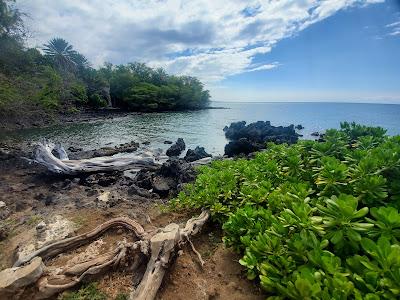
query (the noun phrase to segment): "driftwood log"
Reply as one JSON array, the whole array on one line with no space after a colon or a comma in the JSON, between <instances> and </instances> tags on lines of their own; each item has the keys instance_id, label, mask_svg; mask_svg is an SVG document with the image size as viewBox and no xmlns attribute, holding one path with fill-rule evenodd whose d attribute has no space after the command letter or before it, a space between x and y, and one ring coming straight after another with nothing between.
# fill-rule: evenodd
<instances>
[{"instance_id":1,"label":"driftwood log","mask_svg":"<svg viewBox=\"0 0 400 300\"><path fill-rule=\"evenodd\" d=\"M159 166L161 164L156 161L154 156L148 155L124 157L97 157L89 159L73 160L69 160L67 153L61 145L48 142L41 142L36 145L33 161L45 166L50 171L61 174L72 175L95 172L116 171L121 171L129 169L148 168Z\"/></svg>"},{"instance_id":2,"label":"driftwood log","mask_svg":"<svg viewBox=\"0 0 400 300\"><path fill-rule=\"evenodd\" d=\"M144 168L150 169L160 167L164 158L158 153L155 154L149 151L140 153L140 155L131 155L128 157L111 157L107 156L103 157L97 157L89 159L73 160L69 160L68 156L62 145L44 141L36 145L34 152L34 158L31 160L44 166L50 171L55 173L69 175L74 175L86 173L116 171L133 170L138 171ZM212 158L207 157L190 163L193 166L203 165L211 162Z\"/></svg>"},{"instance_id":3,"label":"driftwood log","mask_svg":"<svg viewBox=\"0 0 400 300\"><path fill-rule=\"evenodd\" d=\"M152 232L146 232L140 224L128 218L116 218L102 224L87 233L52 243L39 249L28 256L17 261L12 268L6 269L0 272L0 299L21 294L26 287L36 285L36 291L33 299L47 299L78 284L92 275L101 274L112 268L124 265L123 262L130 261L133 268L133 272L137 271L137 267L147 262L147 268L139 284L130 295L130 299L150 300L154 299L169 265L183 244L189 242L193 250L198 256L201 264L203 264L200 254L194 248L189 238L200 232L210 216L209 211L203 211L199 216L188 220L184 227L174 223ZM100 255L95 258L82 261L71 266L67 266L54 268L45 266L44 261L57 255L91 242L100 236L107 230L114 227L123 227L132 232L135 242L120 241L115 249L107 253Z\"/></svg>"}]
</instances>

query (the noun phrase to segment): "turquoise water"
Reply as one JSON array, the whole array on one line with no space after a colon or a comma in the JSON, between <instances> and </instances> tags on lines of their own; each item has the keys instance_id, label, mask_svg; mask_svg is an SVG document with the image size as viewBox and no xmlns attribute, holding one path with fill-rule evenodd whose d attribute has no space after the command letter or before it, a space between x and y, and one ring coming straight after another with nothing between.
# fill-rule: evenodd
<instances>
[{"instance_id":1,"label":"turquoise water","mask_svg":"<svg viewBox=\"0 0 400 300\"><path fill-rule=\"evenodd\" d=\"M214 102L212 106L223 106L227 109L213 109L198 111L136 114L112 119L76 124L69 124L41 129L35 129L21 130L6 134L0 134L0 139L9 139L29 141L33 141L45 138L60 142L67 146L73 146L88 149L128 142L133 140L139 142L150 141L150 147L164 149L169 146L164 144L165 139L174 141L179 137L183 137L188 147L192 148L198 145L204 146L207 151L214 154L222 154L226 141L223 131L224 127L232 122L244 120L250 122L261 120L269 120L274 125L302 124L306 129L299 131L306 138L310 138L310 133L331 128L338 128L341 121L354 121L364 124L385 127L390 135L400 134L400 105L388 104L358 104L336 103L238 103Z\"/></svg>"}]
</instances>

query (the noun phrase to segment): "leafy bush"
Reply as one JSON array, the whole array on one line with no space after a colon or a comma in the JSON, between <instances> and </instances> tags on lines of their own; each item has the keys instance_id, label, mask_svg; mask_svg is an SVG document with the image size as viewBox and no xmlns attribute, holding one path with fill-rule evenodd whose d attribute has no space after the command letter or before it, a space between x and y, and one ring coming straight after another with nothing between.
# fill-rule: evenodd
<instances>
[{"instance_id":1,"label":"leafy bush","mask_svg":"<svg viewBox=\"0 0 400 300\"><path fill-rule=\"evenodd\" d=\"M85 104L88 102L88 98L86 89L85 85L78 83L76 83L72 85L70 89L71 89L71 95L73 96L74 100L77 104Z\"/></svg>"},{"instance_id":2,"label":"leafy bush","mask_svg":"<svg viewBox=\"0 0 400 300\"><path fill-rule=\"evenodd\" d=\"M75 292L65 292L59 296L59 300L104 300L108 299L107 295L98 290L97 286L95 283L91 283L81 287L80 289Z\"/></svg>"},{"instance_id":3,"label":"leafy bush","mask_svg":"<svg viewBox=\"0 0 400 300\"><path fill-rule=\"evenodd\" d=\"M97 93L93 94L89 97L89 103L92 107L99 108L106 107L107 105L107 101Z\"/></svg>"},{"instance_id":4,"label":"leafy bush","mask_svg":"<svg viewBox=\"0 0 400 300\"><path fill-rule=\"evenodd\" d=\"M290 146L269 144L266 151L258 153L254 159L244 159L215 161L209 166L200 167L196 181L185 188L170 204L175 208L209 208L214 220L220 222L224 230L224 242L243 254L240 264L245 265L249 279L256 279L269 295L269 299L396 299L400 297L400 201L400 137L388 137L382 128L367 127L353 123L341 123L341 130L327 130L324 142L302 141Z\"/></svg>"},{"instance_id":5,"label":"leafy bush","mask_svg":"<svg viewBox=\"0 0 400 300\"><path fill-rule=\"evenodd\" d=\"M58 107L60 103L60 100L63 86L61 77L54 68L48 66L44 68L43 74L46 79L43 87L41 88L36 96L39 103L41 103L45 108L49 109L53 109Z\"/></svg>"}]
</instances>

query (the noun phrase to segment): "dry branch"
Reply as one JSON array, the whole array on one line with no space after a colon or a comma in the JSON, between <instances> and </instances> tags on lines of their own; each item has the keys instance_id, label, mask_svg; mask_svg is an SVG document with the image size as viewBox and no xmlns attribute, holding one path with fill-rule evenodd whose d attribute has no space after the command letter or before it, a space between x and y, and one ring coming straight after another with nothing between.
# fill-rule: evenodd
<instances>
[{"instance_id":1,"label":"dry branch","mask_svg":"<svg viewBox=\"0 0 400 300\"><path fill-rule=\"evenodd\" d=\"M73 175L84 173L102 172L115 171L134 170L138 171L144 168L155 168L161 165L161 160L166 158L157 153L152 153L148 151L141 153L141 155L131 155L128 157L111 157L107 156L103 157L97 157L89 159L73 160L69 160L68 156L64 148L60 145L45 141L36 145L33 161L46 167L49 171L60 174ZM189 163L193 166L197 166L207 164L212 161L212 157L207 157ZM56 157L53 153L57 153Z\"/></svg>"},{"instance_id":2,"label":"dry branch","mask_svg":"<svg viewBox=\"0 0 400 300\"><path fill-rule=\"evenodd\" d=\"M74 175L82 173L113 171L121 171L129 169L142 168L148 168L155 167L159 165L154 156L141 156L119 157L97 157L89 159L75 160L69 160L67 155L64 149L61 145L48 142L37 143L34 153L34 161L46 167L50 171L56 173L70 175ZM59 158L54 155L53 152L57 153Z\"/></svg>"},{"instance_id":3,"label":"dry branch","mask_svg":"<svg viewBox=\"0 0 400 300\"><path fill-rule=\"evenodd\" d=\"M210 216L209 211L203 211L199 217L193 218L187 221L186 225L182 230L177 224L173 223L166 226L153 236L150 240L151 257L147 265L147 268L141 282L135 291L130 296L130 300L138 299L139 300L150 300L154 299L161 284L166 271L173 256L174 256L181 244L185 243L185 242L189 236L195 235L199 232Z\"/></svg>"},{"instance_id":4,"label":"dry branch","mask_svg":"<svg viewBox=\"0 0 400 300\"><path fill-rule=\"evenodd\" d=\"M143 258L148 258L147 267L140 283L130 296L130 299L143 299L150 300L154 299L170 264L180 248L186 241L190 241L190 237L199 233L210 216L209 211L203 211L199 216L188 220L183 228L177 224L173 223L150 233L145 232L142 226L135 221L128 218L116 218L102 224L87 233L59 241L40 248L27 257L18 259L13 268L7 269L0 272L0 298L17 289L21 292L28 286L36 282L38 291L35 295L35 299L45 299L76 285L92 275L101 274L112 268L120 266L127 260L133 263L135 271ZM110 228L122 226L132 232L139 240L135 242L120 241L116 249L92 259L82 261L73 265L55 268L47 267L42 263L42 259L50 258L88 243L97 238Z\"/></svg>"},{"instance_id":5,"label":"dry branch","mask_svg":"<svg viewBox=\"0 0 400 300\"><path fill-rule=\"evenodd\" d=\"M128 218L120 217L122 218L118 218L112 219L98 226L93 230L81 235L76 236L52 243L41 248L35 251L29 255L25 257L18 258L16 262L14 263L14 267L18 267L25 263L29 261L33 258L38 256L44 258L52 257L73 248L76 248L91 241L95 239L101 235L110 228L120 226L124 227L131 231L135 233L135 234L140 240L145 236L145 232L143 228L140 224L135 221Z\"/></svg>"}]
</instances>

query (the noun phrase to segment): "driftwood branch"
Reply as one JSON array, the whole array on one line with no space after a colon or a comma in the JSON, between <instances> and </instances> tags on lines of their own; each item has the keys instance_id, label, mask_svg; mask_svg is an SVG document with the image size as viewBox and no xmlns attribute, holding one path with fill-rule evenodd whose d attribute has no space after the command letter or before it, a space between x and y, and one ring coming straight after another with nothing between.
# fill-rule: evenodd
<instances>
[{"instance_id":1,"label":"driftwood branch","mask_svg":"<svg viewBox=\"0 0 400 300\"><path fill-rule=\"evenodd\" d=\"M174 223L168 225L155 234L150 240L150 244L151 256L145 273L140 284L134 292L130 296L131 300L137 299L140 300L150 300L154 299L161 284L166 271L179 246L185 242L189 236L195 235L200 232L201 229L210 216L209 211L203 211L199 217L188 220L185 227L183 229Z\"/></svg>"},{"instance_id":2,"label":"driftwood branch","mask_svg":"<svg viewBox=\"0 0 400 300\"><path fill-rule=\"evenodd\" d=\"M0 271L0 299L18 291L20 295L26 287L36 283L37 291L33 298L38 299L47 299L78 284L88 277L105 272L110 269L125 265L121 263L129 260L133 265L133 270L141 263L147 260L147 267L140 283L130 296L130 299L143 299L150 300L154 299L170 264L182 245L188 240L202 263L201 257L190 242L190 237L198 234L211 215L207 211L203 211L198 217L188 220L184 227L172 223L151 233L145 232L142 226L135 221L128 218L116 218L102 224L87 233L53 243L41 248L24 258L19 258L12 268ZM120 241L114 250L91 259L80 261L71 266L66 266L54 268L45 266L42 261L91 242L112 227L123 227L131 231L138 240L134 242Z\"/></svg>"},{"instance_id":3,"label":"driftwood branch","mask_svg":"<svg viewBox=\"0 0 400 300\"><path fill-rule=\"evenodd\" d=\"M73 175L84 173L115 171L134 170L138 171L144 168L155 168L161 165L161 159L164 158L158 153L153 153L146 151L137 155L131 155L128 157L110 157L108 156L77 160L69 160L68 156L62 145L44 141L37 144L34 153L33 161L46 167L49 171L60 174ZM188 163L193 166L204 165L210 163L212 160L211 156Z\"/></svg>"},{"instance_id":4,"label":"driftwood branch","mask_svg":"<svg viewBox=\"0 0 400 300\"><path fill-rule=\"evenodd\" d=\"M34 153L34 161L46 167L50 171L61 174L73 175L83 173L114 171L121 171L129 169L142 168L149 168L158 166L160 164L155 161L155 157L151 156L135 156L133 155L129 157L97 157L89 159L73 160L69 160L67 155L64 149L61 145L48 142L37 143ZM55 153L59 156L57 157L52 153Z\"/></svg>"},{"instance_id":5,"label":"driftwood branch","mask_svg":"<svg viewBox=\"0 0 400 300\"><path fill-rule=\"evenodd\" d=\"M140 239L144 237L145 233L144 229L140 224L135 221L128 218L121 217L113 219L102 224L87 233L52 243L41 248L37 250L29 255L25 257L18 258L16 262L14 263L14 267L18 267L25 263L29 261L33 258L38 256L44 259L45 258L52 257L73 248L76 248L91 241L92 241L104 233L104 232L113 227L122 226L135 233L136 236Z\"/></svg>"}]
</instances>

